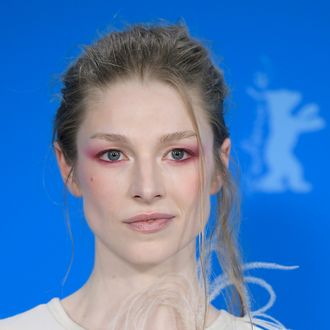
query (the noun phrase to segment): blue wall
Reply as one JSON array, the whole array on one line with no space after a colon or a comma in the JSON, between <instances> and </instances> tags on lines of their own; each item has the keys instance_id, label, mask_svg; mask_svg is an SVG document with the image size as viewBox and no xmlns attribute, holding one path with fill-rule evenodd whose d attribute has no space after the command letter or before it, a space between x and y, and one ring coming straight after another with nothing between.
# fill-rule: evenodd
<instances>
[{"instance_id":1,"label":"blue wall","mask_svg":"<svg viewBox=\"0 0 330 330\"><path fill-rule=\"evenodd\" d=\"M75 240L75 253L73 265L64 287L61 286L71 259L71 245L65 224L62 184L50 147L52 119L58 104L55 95L59 90L58 77L68 64L79 52L79 45L91 43L101 33L113 27L120 28L127 23L156 21L159 17L172 22L184 18L193 36L200 38L211 48L215 59L223 68L232 93L228 103L227 121L231 129L234 156L240 168L243 199L241 237L245 261L274 262L285 265L300 265L299 269L290 271L272 270L261 270L250 272L271 284L277 295L277 301L269 312L291 329L325 329L329 291L328 277L329 267L329 147L329 107L330 5L325 1L211 1L195 2L167 0L161 3L144 1L126 1L122 3L96 0L79 2L59 0L55 2L35 1L8 1L0 3L1 67L1 112L0 127L2 184L1 201L0 244L1 267L0 274L0 318L15 314L47 301L54 296L64 296L79 288L87 278L92 266L92 236L84 222L78 203L72 200L71 222ZM263 305L268 298L264 291L251 285L258 301L257 307Z\"/></svg>"}]
</instances>

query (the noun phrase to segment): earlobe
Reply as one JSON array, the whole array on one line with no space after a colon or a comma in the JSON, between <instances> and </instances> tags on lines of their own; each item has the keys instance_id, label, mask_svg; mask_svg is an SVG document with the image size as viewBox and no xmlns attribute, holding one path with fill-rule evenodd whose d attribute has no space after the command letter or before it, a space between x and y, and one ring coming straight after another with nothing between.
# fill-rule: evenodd
<instances>
[{"instance_id":1,"label":"earlobe","mask_svg":"<svg viewBox=\"0 0 330 330\"><path fill-rule=\"evenodd\" d=\"M77 182L74 180L71 169L72 169L72 165L71 167L66 161L62 150L57 141L54 144L54 148L59 169L64 183L67 187L71 193L73 195L77 197L81 197L81 192Z\"/></svg>"},{"instance_id":2,"label":"earlobe","mask_svg":"<svg viewBox=\"0 0 330 330\"><path fill-rule=\"evenodd\" d=\"M214 177L212 181L210 193L211 195L215 194L221 189L222 185L222 181L220 176L218 175L214 176Z\"/></svg>"}]
</instances>

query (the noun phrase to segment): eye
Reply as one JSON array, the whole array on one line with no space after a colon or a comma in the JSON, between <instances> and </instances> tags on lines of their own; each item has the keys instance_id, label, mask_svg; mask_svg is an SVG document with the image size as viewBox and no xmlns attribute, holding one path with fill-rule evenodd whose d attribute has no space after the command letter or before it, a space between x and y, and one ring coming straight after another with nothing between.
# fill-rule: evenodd
<instances>
[{"instance_id":1,"label":"eye","mask_svg":"<svg viewBox=\"0 0 330 330\"><path fill-rule=\"evenodd\" d=\"M180 161L186 160L188 158L183 159L182 160L182 155L184 158L184 154L188 154L190 156L192 155L191 152L190 152L187 150L179 148L177 148L172 150L171 149L171 153L174 159ZM189 158L191 157L187 157Z\"/></svg>"},{"instance_id":2,"label":"eye","mask_svg":"<svg viewBox=\"0 0 330 330\"><path fill-rule=\"evenodd\" d=\"M121 151L115 149L111 149L104 151L98 155L100 159L109 162L114 162L119 161L120 156L121 152Z\"/></svg>"},{"instance_id":3,"label":"eye","mask_svg":"<svg viewBox=\"0 0 330 330\"><path fill-rule=\"evenodd\" d=\"M120 161L120 155L123 153L119 150L115 149L110 149L104 151L97 155L98 158L109 163L116 162ZM183 161L190 158L191 157L188 157L184 158L185 154L189 155L187 156L192 156L192 152L189 151L185 149L179 148L175 148L170 151L171 155L172 153L173 160L179 161Z\"/></svg>"}]
</instances>

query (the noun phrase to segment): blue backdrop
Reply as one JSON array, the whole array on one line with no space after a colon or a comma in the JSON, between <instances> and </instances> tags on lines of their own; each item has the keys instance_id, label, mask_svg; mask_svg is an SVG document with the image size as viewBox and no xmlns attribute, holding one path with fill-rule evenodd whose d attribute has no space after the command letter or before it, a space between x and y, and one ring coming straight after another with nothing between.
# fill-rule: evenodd
<instances>
[{"instance_id":1,"label":"blue backdrop","mask_svg":"<svg viewBox=\"0 0 330 330\"><path fill-rule=\"evenodd\" d=\"M146 1L126 1L122 3L98 0L90 1L70 1L59 0L55 2L37 1L2 1L0 5L1 63L1 116L0 125L2 190L1 196L0 249L1 256L0 287L0 318L22 312L55 296L64 296L78 289L86 280L92 268L93 240L77 202L71 200L71 221L75 244L74 262L64 287L62 283L71 260L71 244L65 224L62 184L50 146L52 121L58 102L56 95L60 87L58 77L80 50L79 45L92 43L102 33L114 27L121 28L127 23L156 21L159 17L174 23L182 17L189 27L192 35L202 40L212 51L215 61L222 66L231 89L227 118L233 140L233 155L241 171L242 213L241 239L245 261L274 262L285 265L300 265L299 269L290 271L272 270L259 270L252 273L271 284L277 295L277 300L270 313L291 329L326 329L329 289L329 183L329 106L330 6L327 1L280 0L274 1L207 1L199 2L167 0L161 3ZM251 286L255 292L258 308L269 299L263 289Z\"/></svg>"}]
</instances>

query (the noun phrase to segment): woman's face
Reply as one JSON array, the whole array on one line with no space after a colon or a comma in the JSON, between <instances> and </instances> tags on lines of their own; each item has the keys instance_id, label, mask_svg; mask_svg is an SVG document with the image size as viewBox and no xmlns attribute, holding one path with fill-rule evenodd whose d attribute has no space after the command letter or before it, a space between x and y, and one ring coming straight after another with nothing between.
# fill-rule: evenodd
<instances>
[{"instance_id":1,"label":"woman's face","mask_svg":"<svg viewBox=\"0 0 330 330\"><path fill-rule=\"evenodd\" d=\"M161 138L169 134L186 131L191 133L195 132L184 104L176 90L160 81L142 81L132 79L125 82L117 82L104 91L99 90L89 98L86 116L77 136L78 159L75 173L80 193L83 199L85 215L89 225L99 243L116 256L133 264L159 264L175 254L190 243L194 244L196 236L200 230L198 207L199 203L199 150L196 136L162 142ZM171 214L175 216L167 227L155 233L143 233L133 230L123 221L138 214L156 212ZM197 119L199 124L206 160L206 173L207 187L210 188L213 167L212 150L212 135L210 127L204 121L199 110ZM122 135L126 139L116 141L110 134ZM206 206L206 218L209 213L209 201ZM212 191L207 190L207 197Z\"/></svg>"}]
</instances>

